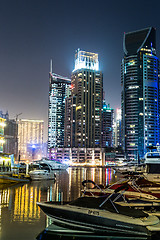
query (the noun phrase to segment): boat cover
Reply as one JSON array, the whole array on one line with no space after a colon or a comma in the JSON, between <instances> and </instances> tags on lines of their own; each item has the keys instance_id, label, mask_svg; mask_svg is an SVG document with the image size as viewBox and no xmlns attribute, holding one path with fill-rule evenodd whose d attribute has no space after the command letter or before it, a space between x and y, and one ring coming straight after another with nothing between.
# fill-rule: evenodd
<instances>
[{"instance_id":1,"label":"boat cover","mask_svg":"<svg viewBox=\"0 0 160 240\"><path fill-rule=\"evenodd\" d=\"M128 206L121 206L115 203L113 203L111 199L108 199L100 208L100 206L105 199L107 197L101 196L103 197L81 197L69 203L69 205L81 207L87 208L102 209L115 213L117 213L128 216L136 218L139 218L148 217L148 214L144 213L142 210L134 209L133 209ZM118 212L117 211L118 209Z\"/></svg>"}]
</instances>

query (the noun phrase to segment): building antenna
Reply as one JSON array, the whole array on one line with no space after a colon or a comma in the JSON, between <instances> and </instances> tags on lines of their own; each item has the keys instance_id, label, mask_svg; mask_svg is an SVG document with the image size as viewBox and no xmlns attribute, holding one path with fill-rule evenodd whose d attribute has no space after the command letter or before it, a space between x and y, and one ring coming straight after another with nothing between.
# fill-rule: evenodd
<instances>
[{"instance_id":1,"label":"building antenna","mask_svg":"<svg viewBox=\"0 0 160 240\"><path fill-rule=\"evenodd\" d=\"M50 61L50 71L52 74L52 58Z\"/></svg>"}]
</instances>

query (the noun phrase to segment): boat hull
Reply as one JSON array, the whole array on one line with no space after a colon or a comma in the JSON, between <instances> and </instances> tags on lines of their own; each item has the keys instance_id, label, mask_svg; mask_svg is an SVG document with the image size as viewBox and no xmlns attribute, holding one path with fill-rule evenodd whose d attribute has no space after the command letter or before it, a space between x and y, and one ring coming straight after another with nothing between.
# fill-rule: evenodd
<instances>
[{"instance_id":1,"label":"boat hull","mask_svg":"<svg viewBox=\"0 0 160 240\"><path fill-rule=\"evenodd\" d=\"M77 229L81 230L92 231L96 233L101 233L106 234L110 233L114 234L118 233L120 235L131 235L148 236L152 235L152 232L148 230L147 225L146 227L140 219L133 219L132 217L128 217L123 215L97 209L92 209L77 207L79 208L69 206L43 203L37 203L43 211L54 220L55 223L60 224L65 227ZM155 226L157 226L157 231L160 231L160 225L157 225L159 222L156 217L150 216L151 222L148 222L148 225L152 225L153 221L155 221Z\"/></svg>"},{"instance_id":2,"label":"boat hull","mask_svg":"<svg viewBox=\"0 0 160 240\"><path fill-rule=\"evenodd\" d=\"M29 172L30 178L34 181L49 180L55 180L56 176L55 177L55 173L42 170L36 170Z\"/></svg>"}]
</instances>

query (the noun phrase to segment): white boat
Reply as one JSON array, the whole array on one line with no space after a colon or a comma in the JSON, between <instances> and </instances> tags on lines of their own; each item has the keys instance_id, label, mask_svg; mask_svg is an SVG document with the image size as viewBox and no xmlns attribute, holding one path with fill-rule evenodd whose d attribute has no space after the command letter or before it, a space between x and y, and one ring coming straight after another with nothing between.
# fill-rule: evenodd
<instances>
[{"instance_id":1,"label":"white boat","mask_svg":"<svg viewBox=\"0 0 160 240\"><path fill-rule=\"evenodd\" d=\"M145 172L143 174L146 179L153 182L160 183L160 152L147 152L145 156Z\"/></svg>"},{"instance_id":2,"label":"white boat","mask_svg":"<svg viewBox=\"0 0 160 240\"><path fill-rule=\"evenodd\" d=\"M143 168L144 164L138 164L137 160L129 160L125 159L121 161L120 162L120 163L115 166L114 169L115 170L118 172L122 173L131 172L140 172L138 173L142 172L141 173L144 171Z\"/></svg>"},{"instance_id":3,"label":"white boat","mask_svg":"<svg viewBox=\"0 0 160 240\"><path fill-rule=\"evenodd\" d=\"M37 169L34 170L29 172L29 175L32 180L51 180L51 179L55 180L56 176L55 172L54 172L49 164L41 162L42 163L36 164L37 168Z\"/></svg>"},{"instance_id":4,"label":"white boat","mask_svg":"<svg viewBox=\"0 0 160 240\"><path fill-rule=\"evenodd\" d=\"M54 170L64 170L68 168L70 166L68 164L62 163L58 161L51 160L47 159L42 159L41 161L50 165L53 171Z\"/></svg>"}]
</instances>

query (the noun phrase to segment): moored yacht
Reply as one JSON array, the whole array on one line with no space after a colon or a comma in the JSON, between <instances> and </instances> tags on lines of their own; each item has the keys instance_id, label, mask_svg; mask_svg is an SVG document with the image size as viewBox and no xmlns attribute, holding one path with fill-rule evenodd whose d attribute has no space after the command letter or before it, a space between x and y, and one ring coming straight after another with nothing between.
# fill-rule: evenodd
<instances>
[{"instance_id":1,"label":"moored yacht","mask_svg":"<svg viewBox=\"0 0 160 240\"><path fill-rule=\"evenodd\" d=\"M146 167L145 168L145 172L143 174L147 180L158 183L160 183L160 152L147 152L145 156L145 163Z\"/></svg>"},{"instance_id":2,"label":"moored yacht","mask_svg":"<svg viewBox=\"0 0 160 240\"><path fill-rule=\"evenodd\" d=\"M51 179L55 180L56 176L55 172L54 172L49 164L45 163L40 163L35 165L36 167L37 168L29 172L29 175L32 180L51 180Z\"/></svg>"},{"instance_id":3,"label":"moored yacht","mask_svg":"<svg viewBox=\"0 0 160 240\"><path fill-rule=\"evenodd\" d=\"M68 168L70 166L68 164L59 162L60 161L50 160L45 158L41 160L41 161L50 165L53 171L54 170L64 170Z\"/></svg>"}]
</instances>

